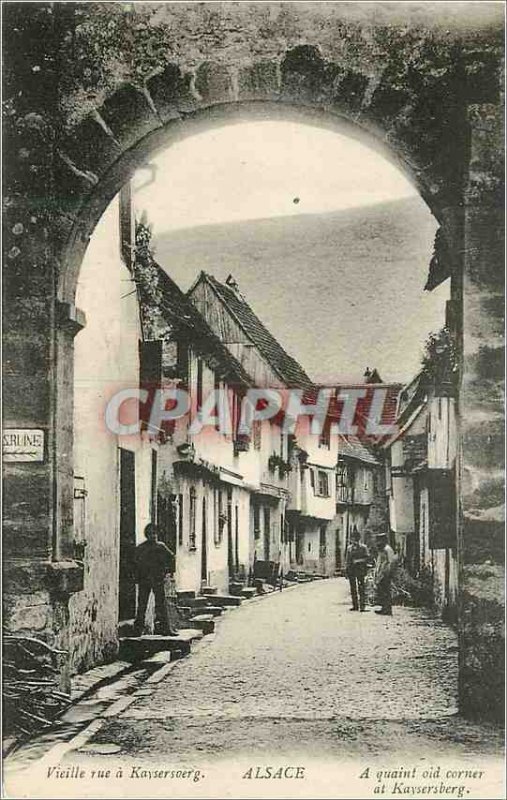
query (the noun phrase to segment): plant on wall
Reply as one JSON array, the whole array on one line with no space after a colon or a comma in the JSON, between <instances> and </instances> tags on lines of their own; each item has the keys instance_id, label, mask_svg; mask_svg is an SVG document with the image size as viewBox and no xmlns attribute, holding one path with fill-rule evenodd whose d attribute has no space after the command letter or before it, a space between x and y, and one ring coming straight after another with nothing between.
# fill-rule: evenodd
<instances>
[{"instance_id":1,"label":"plant on wall","mask_svg":"<svg viewBox=\"0 0 507 800\"><path fill-rule=\"evenodd\" d=\"M443 327L439 332L430 334L426 341L424 351L422 362L423 372L426 378L431 384L441 386L446 383L453 387L456 383L458 375L458 355L456 345L450 331L447 327Z\"/></svg>"},{"instance_id":2,"label":"plant on wall","mask_svg":"<svg viewBox=\"0 0 507 800\"><path fill-rule=\"evenodd\" d=\"M290 472L292 468L290 463L284 460L282 457L275 453L273 453L268 460L268 467L271 472L273 472L278 469L280 477L284 477L288 473Z\"/></svg>"},{"instance_id":3,"label":"plant on wall","mask_svg":"<svg viewBox=\"0 0 507 800\"><path fill-rule=\"evenodd\" d=\"M160 309L163 298L162 290L159 285L159 269L153 258L152 235L152 227L144 220L136 221L136 234L133 267L133 278L137 288L144 336L148 338L159 338L162 329L167 329L167 324L163 318Z\"/></svg>"}]
</instances>

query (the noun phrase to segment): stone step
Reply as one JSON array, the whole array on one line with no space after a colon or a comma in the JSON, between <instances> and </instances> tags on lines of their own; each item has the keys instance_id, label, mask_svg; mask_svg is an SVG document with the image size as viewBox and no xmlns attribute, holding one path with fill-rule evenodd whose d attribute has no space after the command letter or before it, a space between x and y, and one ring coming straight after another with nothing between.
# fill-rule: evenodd
<instances>
[{"instance_id":1,"label":"stone step","mask_svg":"<svg viewBox=\"0 0 507 800\"><path fill-rule=\"evenodd\" d=\"M119 649L120 657L129 661L142 661L161 651L180 650L182 655L186 655L190 652L191 644L193 640L202 638L203 633L200 629L181 629L176 636L146 635L139 637L125 637L119 640L120 647Z\"/></svg>"},{"instance_id":2,"label":"stone step","mask_svg":"<svg viewBox=\"0 0 507 800\"><path fill-rule=\"evenodd\" d=\"M190 606L182 605L178 605L177 608L179 614L182 619L186 619L190 617L194 612L195 614L195 609L191 608Z\"/></svg>"},{"instance_id":3,"label":"stone step","mask_svg":"<svg viewBox=\"0 0 507 800\"><path fill-rule=\"evenodd\" d=\"M214 595L213 598L213 604L216 606L237 606L241 605L243 598L238 596L228 595Z\"/></svg>"},{"instance_id":4,"label":"stone step","mask_svg":"<svg viewBox=\"0 0 507 800\"><path fill-rule=\"evenodd\" d=\"M74 703L95 692L103 687L116 682L124 675L132 670L132 665L128 660L117 660L111 663L92 668L84 673L74 675L71 679L71 700Z\"/></svg>"},{"instance_id":5,"label":"stone step","mask_svg":"<svg viewBox=\"0 0 507 800\"><path fill-rule=\"evenodd\" d=\"M176 593L178 600L184 600L191 599L196 597L196 592L193 590L177 590Z\"/></svg>"},{"instance_id":6,"label":"stone step","mask_svg":"<svg viewBox=\"0 0 507 800\"><path fill-rule=\"evenodd\" d=\"M140 663L139 666L142 667L152 674L165 665L180 659L183 657L183 651L176 649L166 651L160 651L151 656ZM188 656L188 653L184 654Z\"/></svg>"},{"instance_id":7,"label":"stone step","mask_svg":"<svg viewBox=\"0 0 507 800\"><path fill-rule=\"evenodd\" d=\"M189 627L190 628L184 628L179 630L177 637L183 641L191 641L201 639L203 635L201 631L197 629Z\"/></svg>"},{"instance_id":8,"label":"stone step","mask_svg":"<svg viewBox=\"0 0 507 800\"><path fill-rule=\"evenodd\" d=\"M204 596L197 597L191 598L186 598L183 600L178 600L178 605L182 605L183 607L198 608L203 608L207 605L208 601L208 597ZM214 601L214 595L213 597L213 603Z\"/></svg>"},{"instance_id":9,"label":"stone step","mask_svg":"<svg viewBox=\"0 0 507 800\"><path fill-rule=\"evenodd\" d=\"M160 651L141 662L139 666L145 668L150 674L154 672L162 666L175 660L181 656L180 651L174 650L167 651Z\"/></svg>"},{"instance_id":10,"label":"stone step","mask_svg":"<svg viewBox=\"0 0 507 800\"><path fill-rule=\"evenodd\" d=\"M257 591L255 587L243 587L241 591L241 596L246 599L248 599L254 597L257 593Z\"/></svg>"},{"instance_id":11,"label":"stone step","mask_svg":"<svg viewBox=\"0 0 507 800\"><path fill-rule=\"evenodd\" d=\"M209 614L202 614L190 618L189 623L194 627L202 631L205 636L214 632L215 628L215 624L213 615Z\"/></svg>"},{"instance_id":12,"label":"stone step","mask_svg":"<svg viewBox=\"0 0 507 800\"><path fill-rule=\"evenodd\" d=\"M218 591L217 587L209 586L204 586L206 587L202 587L201 592L202 595L207 596L216 595Z\"/></svg>"},{"instance_id":13,"label":"stone step","mask_svg":"<svg viewBox=\"0 0 507 800\"><path fill-rule=\"evenodd\" d=\"M124 620L119 622L118 629L118 636L121 638L132 636L134 633L134 619L129 620Z\"/></svg>"},{"instance_id":14,"label":"stone step","mask_svg":"<svg viewBox=\"0 0 507 800\"><path fill-rule=\"evenodd\" d=\"M225 609L225 607L221 606L207 605L203 610L203 612L207 614L211 614L213 617L217 617L222 615Z\"/></svg>"},{"instance_id":15,"label":"stone step","mask_svg":"<svg viewBox=\"0 0 507 800\"><path fill-rule=\"evenodd\" d=\"M243 587L243 583L241 582L235 581L231 581L229 584L229 593L234 596L241 596L241 594Z\"/></svg>"}]
</instances>

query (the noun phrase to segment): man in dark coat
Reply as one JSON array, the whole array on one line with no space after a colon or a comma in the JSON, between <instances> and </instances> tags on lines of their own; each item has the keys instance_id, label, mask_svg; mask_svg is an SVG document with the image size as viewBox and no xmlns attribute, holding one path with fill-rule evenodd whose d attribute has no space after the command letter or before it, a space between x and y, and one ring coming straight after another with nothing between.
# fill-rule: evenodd
<instances>
[{"instance_id":1,"label":"man in dark coat","mask_svg":"<svg viewBox=\"0 0 507 800\"><path fill-rule=\"evenodd\" d=\"M148 523L144 532L146 541L136 547L135 556L135 579L138 586L138 607L134 625L135 635L142 635L144 629L146 610L150 594L153 590L155 602L155 619L163 634L169 634L169 627L164 586L165 576L174 569L174 555L164 543L158 541L158 532L156 526Z\"/></svg>"},{"instance_id":2,"label":"man in dark coat","mask_svg":"<svg viewBox=\"0 0 507 800\"><path fill-rule=\"evenodd\" d=\"M347 549L346 558L346 574L349 579L352 603L352 611L365 611L365 587L364 582L369 558L368 549L360 540L360 535L355 525L351 535L351 541Z\"/></svg>"}]
</instances>

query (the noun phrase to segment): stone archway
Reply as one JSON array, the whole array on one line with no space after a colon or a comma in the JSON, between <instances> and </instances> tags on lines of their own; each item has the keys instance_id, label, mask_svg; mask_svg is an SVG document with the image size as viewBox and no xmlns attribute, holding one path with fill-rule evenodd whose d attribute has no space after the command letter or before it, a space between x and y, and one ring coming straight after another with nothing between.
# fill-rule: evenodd
<instances>
[{"instance_id":1,"label":"stone archway","mask_svg":"<svg viewBox=\"0 0 507 800\"><path fill-rule=\"evenodd\" d=\"M13 2L3 16L7 31L7 147L14 156L6 168L6 279L8 298L6 425L40 427L47 431L48 458L33 471L14 466L7 474L9 595L16 610L19 592L29 599L37 586L43 604L60 609L47 617L54 636L65 638L66 597L80 582L72 565L72 340L83 321L73 303L76 278L87 241L107 202L142 161L173 138L247 114L302 114L319 125L337 118L368 135L408 171L440 225L446 246L441 273L451 276L456 329L461 330L464 293L462 420L465 530L479 527L494 538L500 536L496 511L500 466L501 402L498 395L486 398L480 381L484 375L495 393L500 382L502 218L500 197L502 143L499 104L501 33L500 22L460 27L451 17L447 29L382 8L373 20L343 4L233 4L217 7L183 5L39 4L29 9ZM469 704L482 680L479 667L466 656L491 614L497 627L502 612L462 595L472 614L462 632L463 698ZM493 655L498 660L499 637L494 632ZM34 502L22 500L30 486Z\"/></svg>"}]
</instances>

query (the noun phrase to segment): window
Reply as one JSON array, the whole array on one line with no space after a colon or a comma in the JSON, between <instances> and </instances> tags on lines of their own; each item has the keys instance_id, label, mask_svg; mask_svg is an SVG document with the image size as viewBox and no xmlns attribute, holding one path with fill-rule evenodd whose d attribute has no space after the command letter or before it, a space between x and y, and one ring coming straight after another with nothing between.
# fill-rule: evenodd
<instances>
[{"instance_id":1,"label":"window","mask_svg":"<svg viewBox=\"0 0 507 800\"><path fill-rule=\"evenodd\" d=\"M255 450L260 450L262 443L262 422L259 420L255 420L252 424L253 444Z\"/></svg>"},{"instance_id":2,"label":"window","mask_svg":"<svg viewBox=\"0 0 507 800\"><path fill-rule=\"evenodd\" d=\"M234 454L237 455L248 450L250 445L250 433L240 433L239 430L241 419L241 413L243 398L239 393L233 390L232 393L232 427L234 447Z\"/></svg>"},{"instance_id":3,"label":"window","mask_svg":"<svg viewBox=\"0 0 507 800\"><path fill-rule=\"evenodd\" d=\"M318 491L317 492L318 495L324 497L329 497L329 477L327 472L319 470L317 474L318 483L317 486Z\"/></svg>"},{"instance_id":4,"label":"window","mask_svg":"<svg viewBox=\"0 0 507 800\"><path fill-rule=\"evenodd\" d=\"M233 434L233 438L236 439L238 438L238 429L240 421L241 405L241 401L239 396L236 391L232 391L232 410L231 414L232 418L231 421Z\"/></svg>"},{"instance_id":5,"label":"window","mask_svg":"<svg viewBox=\"0 0 507 800\"><path fill-rule=\"evenodd\" d=\"M218 511L218 501L217 490L216 487L213 491L213 540L216 546L218 539L219 524Z\"/></svg>"},{"instance_id":6,"label":"window","mask_svg":"<svg viewBox=\"0 0 507 800\"><path fill-rule=\"evenodd\" d=\"M336 470L336 488L337 502L347 502L349 498L349 476L347 464L343 461L339 461Z\"/></svg>"},{"instance_id":7,"label":"window","mask_svg":"<svg viewBox=\"0 0 507 800\"><path fill-rule=\"evenodd\" d=\"M223 492L218 488L215 492L218 507L217 522L215 530L215 545L218 546L222 543L223 537L223 530L225 526L226 520L224 511L223 496Z\"/></svg>"},{"instance_id":8,"label":"window","mask_svg":"<svg viewBox=\"0 0 507 800\"><path fill-rule=\"evenodd\" d=\"M194 487L191 487L189 495L190 500L189 521L189 550L196 550L196 491Z\"/></svg>"},{"instance_id":9,"label":"window","mask_svg":"<svg viewBox=\"0 0 507 800\"><path fill-rule=\"evenodd\" d=\"M179 494L178 497L178 544L181 546L183 543L183 530L184 518L183 511L184 513L183 504L183 494Z\"/></svg>"},{"instance_id":10,"label":"window","mask_svg":"<svg viewBox=\"0 0 507 800\"><path fill-rule=\"evenodd\" d=\"M223 393L226 385L221 382L217 373L214 373L214 386L215 408L214 412L216 415L215 429L218 433L222 433L223 424L222 424L225 418L223 408Z\"/></svg>"},{"instance_id":11,"label":"window","mask_svg":"<svg viewBox=\"0 0 507 800\"><path fill-rule=\"evenodd\" d=\"M311 487L314 493L315 493L315 470L312 468L310 468L310 481Z\"/></svg>"},{"instance_id":12,"label":"window","mask_svg":"<svg viewBox=\"0 0 507 800\"><path fill-rule=\"evenodd\" d=\"M197 364L197 376L196 395L197 411L201 411L203 400L203 363L201 359L198 359Z\"/></svg>"},{"instance_id":13,"label":"window","mask_svg":"<svg viewBox=\"0 0 507 800\"><path fill-rule=\"evenodd\" d=\"M330 437L331 419L326 418L324 422L322 430L319 439L319 447L324 448L330 449Z\"/></svg>"},{"instance_id":14,"label":"window","mask_svg":"<svg viewBox=\"0 0 507 800\"><path fill-rule=\"evenodd\" d=\"M161 386L162 380L162 340L155 340L153 341L139 341L139 370L140 388L148 392L148 402L141 403L139 409L139 415L141 420L145 423L149 423L151 409L155 390ZM168 432L172 432L174 425L166 421L163 428Z\"/></svg>"}]
</instances>

